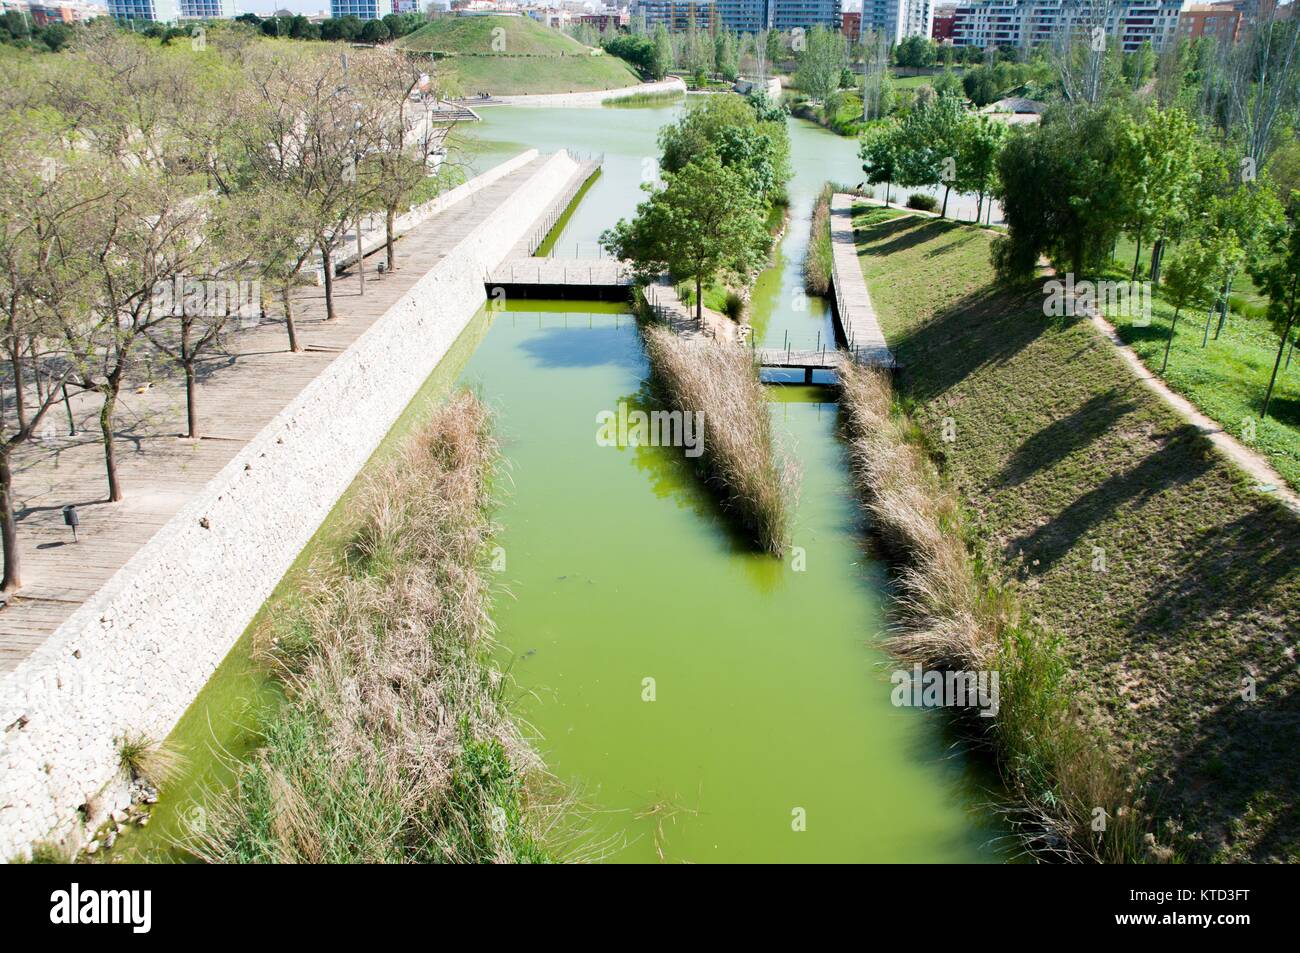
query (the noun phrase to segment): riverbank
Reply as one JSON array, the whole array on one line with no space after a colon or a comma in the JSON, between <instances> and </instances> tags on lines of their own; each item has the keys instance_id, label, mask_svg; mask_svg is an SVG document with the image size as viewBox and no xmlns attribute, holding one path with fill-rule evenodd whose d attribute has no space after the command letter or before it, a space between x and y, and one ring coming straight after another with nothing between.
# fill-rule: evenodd
<instances>
[{"instance_id":1,"label":"riverbank","mask_svg":"<svg viewBox=\"0 0 1300 953\"><path fill-rule=\"evenodd\" d=\"M963 501L976 557L996 576L1015 583L1025 613L1059 649L1068 668L1062 689L1076 700L1072 711L1106 733L1113 756L1139 779L1130 809L1150 812L1158 822L1148 856L1223 861L1295 860L1300 854L1300 771L1290 753L1300 722L1295 700L1300 683L1289 635L1300 628L1300 569L1289 554L1300 551L1300 521L1253 485L1136 379L1088 321L1044 318L1039 291L1012 292L997 286L987 255L993 235L972 227L862 206L855 217L863 269L886 334L902 366L895 383L947 480Z\"/></svg>"},{"instance_id":2,"label":"riverbank","mask_svg":"<svg viewBox=\"0 0 1300 953\"><path fill-rule=\"evenodd\" d=\"M265 728L265 743L239 775L236 785L207 804L203 825L193 832L192 851L209 862L251 863L537 862L549 859L528 806L528 780L539 764L501 706L503 679L488 663L492 626L489 615L489 486L499 457L486 408L471 394L462 390L412 436L400 454L369 476L358 501L354 532L344 548L312 566L311 579L257 651L278 675L291 699Z\"/></svg>"}]
</instances>

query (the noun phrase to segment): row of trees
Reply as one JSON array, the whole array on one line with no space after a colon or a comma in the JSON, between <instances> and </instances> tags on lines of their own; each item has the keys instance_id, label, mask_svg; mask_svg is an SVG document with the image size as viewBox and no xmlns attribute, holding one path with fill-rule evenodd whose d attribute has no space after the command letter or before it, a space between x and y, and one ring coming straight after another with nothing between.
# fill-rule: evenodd
<instances>
[{"instance_id":1,"label":"row of trees","mask_svg":"<svg viewBox=\"0 0 1300 953\"><path fill-rule=\"evenodd\" d=\"M243 288L278 292L290 351L299 351L291 298L304 270L321 263L328 319L335 319L332 257L363 216L381 214L388 225L388 267L397 266L392 224L426 180L427 158L443 139L410 94L429 84L428 63L388 49L350 51L345 58L323 46L280 47L264 44L237 27L209 32L205 49L155 43L104 25L62 56L5 61L0 110L0 298L4 308L5 401L0 451L0 524L5 560L3 587L9 590L21 584L13 506L12 459L17 448L49 431L55 409L71 392L97 394L109 500L124 497L116 460L116 415L124 385L162 357L178 366L186 381L188 436L201 436L195 384L198 368L241 317L257 320L267 312L269 292L247 302Z\"/></svg>"},{"instance_id":2,"label":"row of trees","mask_svg":"<svg viewBox=\"0 0 1300 953\"><path fill-rule=\"evenodd\" d=\"M886 186L885 201L889 204L891 187L942 187L944 192L940 216L946 216L950 192L977 194L976 221L983 215L986 199L997 187L998 160L1008 135L1008 128L1001 122L968 111L960 97L953 93L922 96L902 118L891 117L868 124L861 137L860 155L867 182Z\"/></svg>"},{"instance_id":3,"label":"row of trees","mask_svg":"<svg viewBox=\"0 0 1300 953\"><path fill-rule=\"evenodd\" d=\"M1143 277L1160 286L1175 309L1162 371L1182 312L1193 307L1207 310L1202 344L1219 335L1227 319L1233 286L1249 274L1269 301L1268 313L1280 338L1276 362L1262 405L1265 414L1285 350L1294 343L1296 316L1295 288L1298 169L1295 129L1300 116L1300 23L1265 16L1236 43L1175 47L1155 64L1140 95L1114 52L1081 44L1058 53L1063 101L1048 111L1040 126L1015 133L998 160L999 190L1010 233L995 247L995 264L1008 277L1031 275L1041 255L1079 275L1096 276L1109 268L1119 236L1127 234L1137 245L1128 277L1137 281L1144 250L1150 262Z\"/></svg>"},{"instance_id":4,"label":"row of trees","mask_svg":"<svg viewBox=\"0 0 1300 953\"><path fill-rule=\"evenodd\" d=\"M419 12L389 13L382 18L364 21L353 15L337 18L330 18L315 24L303 15L271 16L265 19L249 12L234 19L257 28L263 35L301 40L314 40L377 43L406 36L427 22L427 17Z\"/></svg>"},{"instance_id":5,"label":"row of trees","mask_svg":"<svg viewBox=\"0 0 1300 953\"><path fill-rule=\"evenodd\" d=\"M631 221L621 220L601 236L601 243L615 256L632 262L641 281L654 281L663 273L694 282L697 319L702 321L704 289L723 275L737 281L763 266L772 241L765 223L770 207L785 200L785 190L790 174L788 135L783 116L774 116L764 97L715 96L660 131L662 181L642 184L649 194Z\"/></svg>"}]
</instances>

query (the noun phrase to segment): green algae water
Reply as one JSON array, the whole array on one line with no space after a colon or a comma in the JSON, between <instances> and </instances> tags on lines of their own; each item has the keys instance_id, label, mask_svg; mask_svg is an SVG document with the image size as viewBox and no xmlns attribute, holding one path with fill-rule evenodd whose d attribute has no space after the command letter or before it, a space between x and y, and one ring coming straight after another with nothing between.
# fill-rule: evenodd
<instances>
[{"instance_id":1,"label":"green algae water","mask_svg":"<svg viewBox=\"0 0 1300 953\"><path fill-rule=\"evenodd\" d=\"M572 303L517 302L500 314L461 376L496 408L498 432L510 463L510 488L499 516L503 596L495 608L504 663L519 684L515 712L537 731L536 744L550 771L586 796L592 843L619 861L969 861L999 859L979 808L979 785L962 759L948 756L940 718L890 705L889 659L875 647L882 629L883 570L862 552L864 535L836 428L838 411L825 387L770 387L775 428L803 469L790 555L783 562L753 552L733 535L714 498L685 463L680 448L599 446L597 414L653 406L644 356L632 321ZM635 209L646 158L656 155L656 127L674 117L681 106L655 111L485 109L484 140L499 136L503 149L572 147L606 155L603 173L553 242L555 255L594 255L599 232ZM854 181L856 144L793 120L790 224L771 267L757 282L750 319L763 342L832 334L828 307L803 295L801 266L812 205L824 180Z\"/></svg>"},{"instance_id":2,"label":"green algae water","mask_svg":"<svg viewBox=\"0 0 1300 953\"><path fill-rule=\"evenodd\" d=\"M887 586L885 572L864 550L864 530L849 482L831 389L783 384L769 388L776 431L803 471L790 552L784 562L754 553L736 536L677 448L600 446L597 414L654 406L635 322L622 305L516 301L505 311L480 313L376 453L382 457L455 384L470 385L492 405L506 463L499 487L498 661L513 676L513 713L527 724L550 773L578 794L584 835L574 847L579 856L625 862L982 861L1003 859L994 844L1002 832L987 815L983 779L945 736L941 714L891 706L889 674L896 667L879 648ZM631 110L484 109L482 167L529 147L605 154L604 168L546 246L556 256L594 256L600 231L634 211L658 130L682 105ZM239 761L254 752L259 724L280 700L279 692L250 659L251 638L243 639L168 739L189 757L184 775L165 790L150 827L122 837L112 859L180 859L172 845L209 793L229 784ZM791 219L780 249L755 288L751 320L762 343L807 339L833 330L825 303L802 295L801 265L813 200L824 180L855 181L856 146L808 123L792 120ZM313 554L337 545L346 532L345 497L263 611L263 617L291 595Z\"/></svg>"}]
</instances>

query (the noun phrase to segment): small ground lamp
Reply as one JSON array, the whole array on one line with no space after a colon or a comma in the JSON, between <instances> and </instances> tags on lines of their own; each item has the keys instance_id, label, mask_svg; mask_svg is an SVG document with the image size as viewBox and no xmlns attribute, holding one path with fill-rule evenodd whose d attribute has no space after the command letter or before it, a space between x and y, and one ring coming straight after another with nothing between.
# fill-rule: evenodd
<instances>
[{"instance_id":1,"label":"small ground lamp","mask_svg":"<svg viewBox=\"0 0 1300 953\"><path fill-rule=\"evenodd\" d=\"M72 529L74 537L74 543L78 542L77 533L77 529L79 525L79 515L75 505L68 504L62 508L62 513L65 525Z\"/></svg>"}]
</instances>

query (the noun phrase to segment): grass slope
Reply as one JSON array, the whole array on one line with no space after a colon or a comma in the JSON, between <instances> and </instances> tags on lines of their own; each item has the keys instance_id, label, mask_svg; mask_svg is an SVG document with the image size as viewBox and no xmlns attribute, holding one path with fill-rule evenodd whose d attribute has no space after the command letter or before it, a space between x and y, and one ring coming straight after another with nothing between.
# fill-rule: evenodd
<instances>
[{"instance_id":1,"label":"grass slope","mask_svg":"<svg viewBox=\"0 0 1300 953\"><path fill-rule=\"evenodd\" d=\"M1245 274L1237 278L1234 295L1248 303L1247 314L1231 311L1220 336L1215 339L1216 316L1205 339L1206 312L1198 307L1181 313L1164 381L1241 441L1266 454L1275 468L1292 487L1300 490L1300 362L1293 360L1290 367L1279 372L1268 417L1260 420L1259 412L1277 354L1279 337L1262 312L1267 303L1257 292ZM1153 372L1160 369L1174 311L1157 287L1149 326L1141 326L1131 317L1107 314L1120 336ZM1128 267L1111 275L1111 279L1128 280L1134 250L1130 241L1120 247L1119 260ZM1145 254L1139 278L1145 278L1150 256Z\"/></svg>"},{"instance_id":2,"label":"grass slope","mask_svg":"<svg viewBox=\"0 0 1300 953\"><path fill-rule=\"evenodd\" d=\"M588 56L588 48L570 36L525 17L494 16L458 17L437 17L398 41L398 45L405 49L422 52L442 52L460 54L503 54L515 56ZM503 30L504 49L494 49L493 41L497 29Z\"/></svg>"},{"instance_id":3,"label":"grass slope","mask_svg":"<svg viewBox=\"0 0 1300 953\"><path fill-rule=\"evenodd\" d=\"M1300 858L1300 769L1293 752L1300 721L1300 680L1292 640L1300 625L1300 521L1279 505L1255 493L1204 439L1134 379L1114 352L1084 321L1046 319L1037 289L1018 296L997 290L988 258L991 235L966 226L860 207L856 214L863 268L887 336L903 364L896 383L966 505L982 556L1019 580L1020 599L1037 624L1060 636L1083 712L1095 711L1122 754L1145 773L1144 805L1166 820L1159 839L1190 859L1260 860ZM956 442L941 441L944 418L955 422ZM1243 701L1243 679L1251 679L1257 700Z\"/></svg>"},{"instance_id":4,"label":"grass slope","mask_svg":"<svg viewBox=\"0 0 1300 953\"><path fill-rule=\"evenodd\" d=\"M436 52L448 54L441 64L451 71L463 95L488 92L494 95L513 95L574 92L628 87L640 83L639 75L624 61L608 55L591 55L589 49L569 36L525 17L490 16L486 17L439 17L397 42L401 48L419 52ZM494 46L497 36L503 41Z\"/></svg>"}]
</instances>

